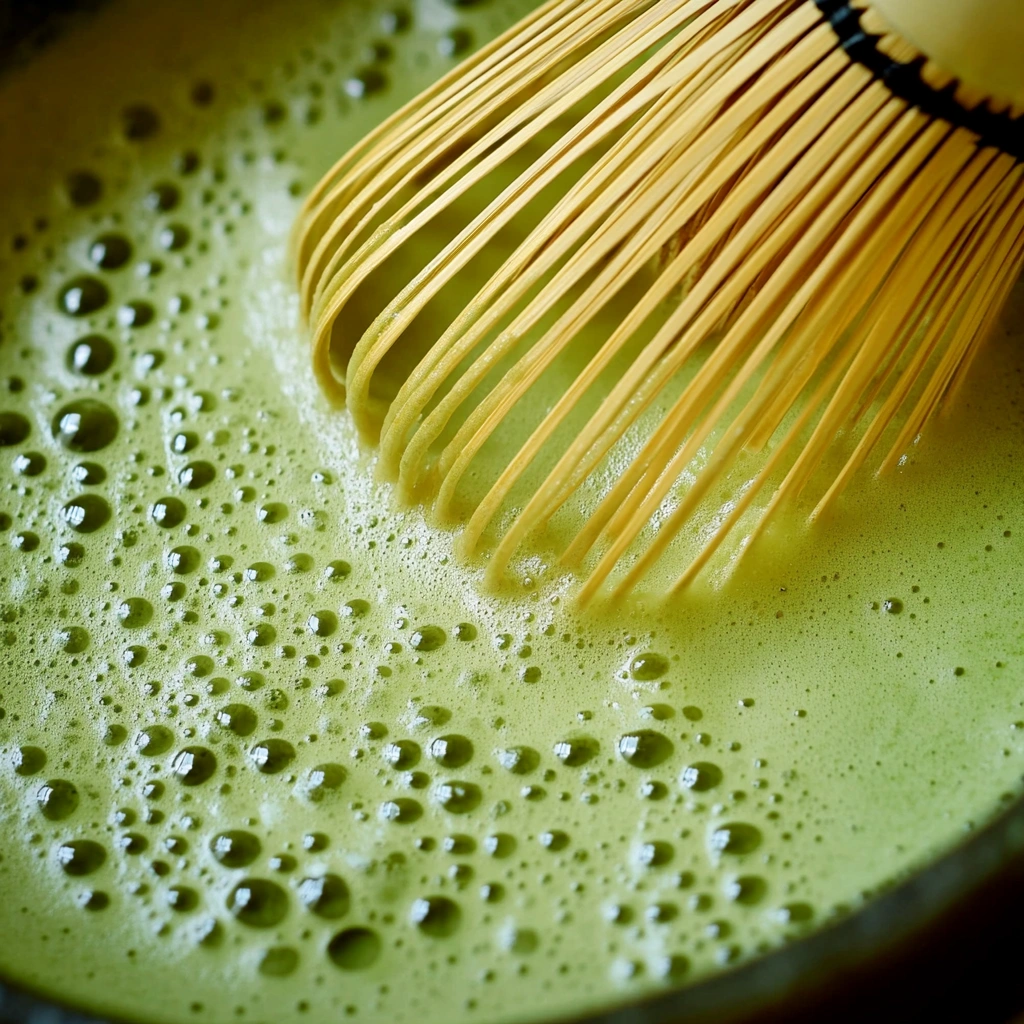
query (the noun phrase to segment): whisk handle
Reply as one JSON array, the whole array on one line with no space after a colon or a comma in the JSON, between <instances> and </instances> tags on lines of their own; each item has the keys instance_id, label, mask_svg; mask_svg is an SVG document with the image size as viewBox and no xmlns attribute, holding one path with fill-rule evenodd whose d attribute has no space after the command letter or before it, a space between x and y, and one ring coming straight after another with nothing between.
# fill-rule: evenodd
<instances>
[{"instance_id":1,"label":"whisk handle","mask_svg":"<svg viewBox=\"0 0 1024 1024\"><path fill-rule=\"evenodd\" d=\"M896 31L950 74L998 99L1010 100L1014 106L1024 108L1024 0L868 0L868 5L876 10Z\"/></svg>"}]
</instances>

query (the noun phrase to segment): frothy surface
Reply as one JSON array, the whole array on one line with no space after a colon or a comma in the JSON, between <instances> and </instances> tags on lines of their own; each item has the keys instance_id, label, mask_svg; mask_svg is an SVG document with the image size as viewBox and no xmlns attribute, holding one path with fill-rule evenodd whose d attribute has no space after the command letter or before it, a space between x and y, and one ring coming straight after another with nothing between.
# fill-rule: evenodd
<instances>
[{"instance_id":1,"label":"frothy surface","mask_svg":"<svg viewBox=\"0 0 1024 1024\"><path fill-rule=\"evenodd\" d=\"M566 580L542 571L506 597L487 596L453 558L451 537L394 508L344 417L326 409L311 383L287 260L287 235L301 195L352 140L452 63L450 51L485 40L527 5L422 3L402 11L369 4L205 5L188 0L162 12L139 0L115 4L0 85L0 148L20 155L0 168L0 379L0 598L4 675L0 684L0 924L2 973L78 1004L140 1020L527 1020L628 1000L658 987L699 978L822 925L948 847L1018 790L1022 759L1020 543L1020 339L1003 328L980 359L953 414L935 423L897 476L845 496L840 516L810 532L788 523L728 586L703 585L668 607L632 605L614 617L575 617ZM1004 322L1021 323L1020 293Z\"/></svg>"}]
</instances>

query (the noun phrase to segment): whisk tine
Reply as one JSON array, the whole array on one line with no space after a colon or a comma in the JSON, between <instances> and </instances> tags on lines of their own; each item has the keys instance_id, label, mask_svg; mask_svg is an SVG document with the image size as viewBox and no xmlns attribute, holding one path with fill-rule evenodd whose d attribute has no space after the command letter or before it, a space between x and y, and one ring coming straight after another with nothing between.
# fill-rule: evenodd
<instances>
[{"instance_id":1,"label":"whisk tine","mask_svg":"<svg viewBox=\"0 0 1024 1024\"><path fill-rule=\"evenodd\" d=\"M366 416L368 380L382 357L397 340L402 328L450 278L468 263L513 217L572 161L611 132L651 95L664 91L675 76L666 72L665 81L641 91L641 98L627 96L637 78L650 77L661 65L638 72L611 99L611 104L601 104L527 172L511 185L416 275L382 313L360 341L350 359L345 383L353 416L364 432L373 429ZM589 92L652 45L674 23L664 21L645 33L630 25L623 46L617 36L580 61L584 68L592 67L592 75L583 77L583 83L565 91L557 80L510 116L523 122L523 128L485 156L398 231L377 246L322 314L313 349L324 346L335 314L354 289L408 235L414 233ZM680 30L680 40L696 33L708 15L706 11ZM667 5L683 23L698 3ZM706 2L702 5L712 9L733 7L738 0L719 0L715 5ZM572 143L583 136L583 149L572 150ZM727 45L727 33L716 44ZM554 102L546 102L550 93L558 96ZM598 134L586 137L593 126ZM403 319L395 319L399 309ZM619 105L625 90L627 98Z\"/></svg>"},{"instance_id":2,"label":"whisk tine","mask_svg":"<svg viewBox=\"0 0 1024 1024\"><path fill-rule=\"evenodd\" d=\"M518 400L560 350L559 339L564 346L578 331L578 326L570 323L567 330L561 332L559 323L550 333L556 343L548 347L543 338L526 354L515 369L521 371L529 366L531 373L519 373L513 387L504 390L504 382L498 385L473 413L448 448L456 454L456 465L465 466L489 435L489 431L476 427L493 403L492 395L509 405ZM649 237L640 225L628 248L620 253L620 262L611 262L588 292L584 293L563 320L571 319L579 308L589 320L604 304L601 294L603 284L605 300L617 290L616 280L628 278L638 268L626 260L626 255L634 255L642 265L661 248L667 223L672 223L671 219L641 210L648 225L653 224L658 234ZM690 166L697 170L719 143L710 132L688 151L671 162L673 172L684 174ZM448 464L445 452L439 461L440 472L445 478L437 502L443 507L450 499L450 494L459 481L456 468ZM728 118L722 118L715 127L728 127ZM661 193L653 185L649 190L656 200ZM640 245L649 238L654 238L645 251ZM616 219L611 217L606 224L614 224ZM746 112L739 110L739 116L744 116ZM535 306L542 308L540 302L534 302ZM698 183L695 194L700 195Z\"/></svg>"},{"instance_id":3,"label":"whisk tine","mask_svg":"<svg viewBox=\"0 0 1024 1024\"><path fill-rule=\"evenodd\" d=\"M1015 283L1014 279L1000 274L990 268L994 281L983 303L985 311L979 328L973 332L943 393L939 405L948 408L952 403L958 390L962 387L970 366L982 347L982 343L990 332ZM1024 265L1024 217L1017 217L1007 229L1011 234L1015 233L1015 240L1005 258L1011 265ZM1017 167L1018 185L1015 196L1010 200L1017 208L1024 203L1024 190L1019 183L1021 169Z\"/></svg>"},{"instance_id":4,"label":"whisk tine","mask_svg":"<svg viewBox=\"0 0 1024 1024\"><path fill-rule=\"evenodd\" d=\"M785 295L790 319L775 318L746 363L748 376L764 361L794 317L825 278L853 246L852 241L841 252L834 250L814 269L794 295L790 288L807 273L805 268L845 212L857 204L865 190L892 156L892 150L902 148L925 120L912 112L891 139L884 139L852 175L816 220L806 225L802 236L797 240L772 278L777 286L760 293L698 371L690 385L634 461L631 473L623 477L591 518L599 522L602 515L608 516L607 532L619 535L608 554L599 562L580 594L581 601L587 600L643 525L633 511L637 506L622 502L622 491L644 475L651 476L649 466L656 466L661 485L653 481L641 506L649 518L657 508L672 482L668 474L688 464L739 390L741 381L735 380L724 401L720 398L714 409L677 453L684 431L735 364L747 342L757 336L771 312L769 307ZM870 216L861 209L859 219L863 222ZM625 517L629 514L631 525L627 535Z\"/></svg>"},{"instance_id":5,"label":"whisk tine","mask_svg":"<svg viewBox=\"0 0 1024 1024\"><path fill-rule=\"evenodd\" d=\"M932 322L924 327L926 333L885 401L874 417L854 450L812 512L811 519L817 518L843 489L874 447L917 381L948 327L953 313L960 305L972 279L964 271L979 240L977 231L984 233L1010 191L1012 160L985 150L974 160L976 177L962 175L947 193L931 220L935 223L931 231L921 235L903 257L898 268L917 267L917 289L927 292L913 309L910 325L904 328L899 345L891 346L902 352L913 333L921 329L922 309L935 308ZM975 236L971 247L954 245L955 237L963 234ZM870 404L861 397L855 420L866 414ZM943 254L937 266L927 259L931 248ZM895 352L889 360L889 367L895 364ZM885 337L881 335L879 348L884 347ZM902 281L893 288L898 293Z\"/></svg>"},{"instance_id":6,"label":"whisk tine","mask_svg":"<svg viewBox=\"0 0 1024 1024\"><path fill-rule=\"evenodd\" d=\"M591 0L586 11L565 10L560 18L537 37L523 40L525 56L511 50L471 82L463 82L452 95L442 94L428 109L411 111L397 132L376 150L373 161L365 167L355 167L336 187L331 206L338 215L321 240L304 277L304 282L318 281L307 304L314 309L331 284L353 241L359 238L379 207L387 205L407 185L423 174L459 138L472 138L475 131L519 92L526 91L558 65L567 46L583 47L632 11L650 7L649 0L628 5L624 12L622 0ZM564 75L549 85L544 93L510 113L421 190L414 203L421 205L498 140L524 124L535 133L542 125L534 115L573 84ZM619 45L651 31L648 17L638 17L629 27L628 35L615 41ZM446 115L457 105L460 115L455 136ZM412 207L409 203L392 219L399 223ZM602 52L587 58L600 67ZM331 258L325 266L321 258L329 253Z\"/></svg>"},{"instance_id":7,"label":"whisk tine","mask_svg":"<svg viewBox=\"0 0 1024 1024\"><path fill-rule=\"evenodd\" d=\"M389 156L390 148L378 149L381 140L389 140L392 145L416 137L423 126L425 116L437 118L459 101L464 92L513 58L522 60L522 55L541 56L544 40L569 16L582 22L589 22L611 6L627 17L631 10L650 6L652 0L638 0L623 11L624 4L618 0L551 0L536 9L518 24L496 38L380 124L332 167L308 196L299 215L295 241L300 244L296 257L305 295L309 277L322 272L312 257L311 247L321 241L325 229L344 208L346 196L354 190L353 176L361 168L364 177Z\"/></svg>"},{"instance_id":8,"label":"whisk tine","mask_svg":"<svg viewBox=\"0 0 1024 1024\"><path fill-rule=\"evenodd\" d=\"M841 433L854 442L812 506L811 520L832 505L891 428L896 432L878 472L897 463L931 414L956 388L1024 258L1024 174L1019 161L984 144L971 131L915 107L840 48L835 29L811 0L553 0L388 120L332 168L304 205L295 244L303 309L310 319L314 368L329 397L347 402L361 433L380 442L380 472L396 481L402 498L428 500L441 520L467 515L459 549L466 558L489 550L486 576L497 583L526 539L564 514L571 521L582 492L620 452L630 451L567 540L558 560L567 568L589 567L577 597L584 605L606 589L615 598L635 589L717 493L730 494L671 583L673 592L690 585L739 530L732 563L744 557L784 503L795 502L825 466ZM383 361L402 348L409 325L437 298L456 289L501 233L529 216L528 229L399 382L394 398L378 399L370 388ZM404 281L351 348L342 380L331 366L332 338L351 299L406 253L409 240L436 232L444 216L463 220ZM626 306L505 461L480 498L464 509L470 469L554 370L623 302ZM890 61L922 60L862 2L863 24ZM944 82L972 105L986 101L928 64L925 82ZM743 452L761 460L747 480L729 483ZM586 402L594 410L562 441ZM518 170L491 188L514 158ZM474 206L481 187L494 197ZM526 487L521 508L507 506Z\"/></svg>"},{"instance_id":9,"label":"whisk tine","mask_svg":"<svg viewBox=\"0 0 1024 1024\"><path fill-rule=\"evenodd\" d=\"M359 343L350 360L346 383L354 418L360 423L360 403L365 399L369 378L383 354L395 343L408 316L416 314L439 289L492 239L499 228L506 224L578 157L599 141L652 91L667 92L675 80L699 73L710 54L702 54L702 61L687 60L662 74L655 91L652 85L614 112L614 106L623 94L628 94L636 75L611 97L613 109L607 112L603 103L507 189L431 261L390 304ZM593 88L587 82L532 120L526 133L531 136ZM438 201L447 204L481 176L482 171L508 154L501 148L451 188ZM687 39L703 27L702 18L723 8L735 6L736 0L721 0L680 31L678 39ZM715 47L725 47L746 23L742 15L713 37ZM630 57L638 55L653 42L646 36L624 51ZM591 125L599 125L599 133L584 140L582 149L572 145ZM608 77L609 65L600 60L600 78ZM401 308L403 321L395 321L394 313ZM637 73L647 77L651 73L644 69ZM642 168L634 168L634 176L639 176Z\"/></svg>"},{"instance_id":10,"label":"whisk tine","mask_svg":"<svg viewBox=\"0 0 1024 1024\"><path fill-rule=\"evenodd\" d=\"M1000 269L1014 251L1020 259L1020 235L1024 227L1024 213L1019 206L1024 199L1018 186L1014 205L1001 209L996 219L999 243L981 256L976 256L974 266L980 271L972 282L971 296L962 314L956 334L947 351L945 363L930 379L918 402L910 413L892 448L878 471L883 474L893 469L938 403L951 377L954 368L951 364L957 353L962 353L975 335L980 311L986 309L998 294L999 287L1008 288L1012 282L1001 281Z\"/></svg>"},{"instance_id":11,"label":"whisk tine","mask_svg":"<svg viewBox=\"0 0 1024 1024\"><path fill-rule=\"evenodd\" d=\"M911 237L909 245L898 255L894 270L881 261L874 275L868 278L859 299L865 309L864 317L854 333L860 352L859 358L867 374L875 378L870 385L859 382L843 396L844 401L852 401L857 408L849 417L849 422L856 422L870 406L890 367L895 364L914 330L914 322L919 302L918 297L927 287L933 269L928 257L931 246L936 246L944 214L954 210L973 180L972 174L964 174L958 178L926 221L926 228ZM988 157L969 162L975 176L985 167ZM892 236L894 252L906 234ZM892 321L889 313L894 309L899 319ZM913 298L911 302L902 303L904 298Z\"/></svg>"},{"instance_id":12,"label":"whisk tine","mask_svg":"<svg viewBox=\"0 0 1024 1024\"><path fill-rule=\"evenodd\" d=\"M486 307L489 297L504 290L504 298L495 297L488 308L489 317L474 327L445 358L443 365L451 369L483 334L580 236L601 214L600 206L595 208L593 216L579 218L576 223L565 226L554 244L542 249L544 240L553 236L562 210L572 207L574 200L588 187L600 187L603 177L616 166L613 162L619 155L618 148L614 150L557 206L468 308ZM453 337L457 337L466 322L460 318L439 341L434 353L410 376L407 387L424 378L428 368L432 375L426 378L430 389L419 391L414 407L409 407L409 393L404 388L394 403L382 437L382 449L388 462L393 445L401 441L412 420L420 411L440 381L439 375L433 372L438 365L435 353L447 353ZM454 397L446 402L444 409L436 411L430 425L423 425L411 442L399 478L404 481L413 474L420 457L443 426L443 414L454 405ZM476 365L477 374L482 373L502 352L496 343L485 356L485 363ZM517 278L520 265L539 252L539 258ZM394 417L399 417L399 433L388 438ZM576 267L591 249L586 247L577 254ZM563 289L578 278L563 277L559 279ZM533 311L536 319L544 308L535 304ZM654 133L657 123L647 126L648 134ZM445 462L442 456L441 465L443 475ZM515 328L523 328L520 320ZM463 385L460 394L468 389Z\"/></svg>"},{"instance_id":13,"label":"whisk tine","mask_svg":"<svg viewBox=\"0 0 1024 1024\"><path fill-rule=\"evenodd\" d=\"M593 465L644 409L645 401L633 401L628 421L608 432L609 417L622 408L629 396L653 396L657 389L649 387L641 392L643 377L671 338L678 335L690 308L699 309L707 293L736 266L742 252L751 252L747 237L755 235L759 220L748 223L745 237L732 236L661 334L641 354L589 424L584 436L604 425L600 442L585 454L575 442L504 536L490 563L490 572L501 571L514 548L513 541L522 537L537 519L549 516L554 505L564 502L569 483L578 480L578 473L566 475ZM706 245L710 252L717 233L738 222L736 210L753 203L757 195L735 192L677 255L648 293L621 324L518 454L534 454L586 386L591 384L610 357L671 290L687 262L702 258L705 235L713 240ZM797 153L825 126L830 118L869 82L867 74L853 67L836 87L836 93L826 93L801 121L791 148ZM785 101L770 113L749 137L753 145L760 144L760 135L772 133L792 115ZM726 293L719 293L720 305L712 308L705 320L710 322L724 310L731 297ZM474 520L491 512L481 504L466 529L481 532L485 524ZM771 197L762 208L762 220L767 222L776 208ZM676 342L678 360L689 353L682 338ZM804 96L796 89L786 100L794 100L796 110ZM746 286L743 275L732 279L737 293ZM773 200L782 206L790 199L783 189ZM701 338L699 326L691 334L690 351ZM549 490L560 482L564 485L555 499L550 496ZM771 161L765 167L763 177L770 182L773 174ZM789 159L776 153L776 159L782 164ZM847 116L855 116L860 107L856 105ZM884 101L879 91L875 93L878 104ZM577 557L571 548L566 559ZM500 497L495 483L493 491L495 498ZM808 76L812 89L816 83Z\"/></svg>"}]
</instances>

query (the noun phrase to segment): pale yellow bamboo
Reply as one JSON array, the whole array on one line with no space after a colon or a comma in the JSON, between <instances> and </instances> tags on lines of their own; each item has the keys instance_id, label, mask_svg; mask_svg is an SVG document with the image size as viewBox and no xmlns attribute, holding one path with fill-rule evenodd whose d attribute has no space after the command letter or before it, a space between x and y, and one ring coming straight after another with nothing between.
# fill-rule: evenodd
<instances>
[{"instance_id":1,"label":"pale yellow bamboo","mask_svg":"<svg viewBox=\"0 0 1024 1024\"><path fill-rule=\"evenodd\" d=\"M696 262L713 253L720 240L728 242L736 221L729 225L729 216L738 217L744 206L756 201L753 188L725 196L715 214L708 218L664 270L659 281L611 335L506 468L471 517L463 537L464 550L471 554L481 535L512 486L580 397L593 383L630 336L670 292L687 261ZM800 152L843 110L851 111L854 98L868 81L860 69L850 69L855 74L845 77L800 120L791 136L792 152ZM734 149L725 163L726 170L748 159L748 153L763 145L763 138L774 134L806 100L803 90L812 96L822 84L812 73L746 135L745 145ZM532 527L533 512L546 505L549 496L543 484L530 504L505 533L487 568L490 574L500 571L524 534ZM768 188L785 165L774 166L768 153L755 187ZM677 213L685 219L689 206L701 204L714 182L706 180L705 193L697 189ZM825 82L831 76L832 70L825 61L816 70ZM562 461L580 463L582 455L570 449ZM547 479L556 481L569 466L560 464ZM786 202L786 195L772 197L772 202ZM589 426L581 437L588 440L593 429ZM666 221L671 230L674 218Z\"/></svg>"},{"instance_id":2,"label":"pale yellow bamboo","mask_svg":"<svg viewBox=\"0 0 1024 1024\"><path fill-rule=\"evenodd\" d=\"M1008 191L1012 160L1004 156L997 159L990 152L984 175L975 181L964 181L971 193L964 201L962 191L953 190L949 193L947 213L950 217L940 230L922 236L920 245L906 255L904 262L911 265L919 257L926 270L924 284L935 292L946 291L945 299L934 304L933 320L918 344L916 352L849 458L811 513L812 520L818 517L850 481L906 399L923 372L925 365L944 335L950 319L971 284L970 259L980 239L972 246L953 247L956 236L966 227L970 229L980 223L983 232L987 232L998 208L990 209L987 216L983 206L1002 190ZM887 339L882 335L879 348L883 350ZM899 301L896 295L891 301L894 306ZM928 261L929 252L938 257ZM876 358L885 356L881 350Z\"/></svg>"},{"instance_id":3,"label":"pale yellow bamboo","mask_svg":"<svg viewBox=\"0 0 1024 1024\"><path fill-rule=\"evenodd\" d=\"M631 266L623 257L624 267L614 261L553 329L551 343L538 343L474 411L448 447L440 465L443 481L438 497L438 506L443 509L451 500L462 473L491 432L581 326L603 303L599 297L602 292L610 296L619 275L631 275L640 265ZM646 236L638 234L627 254L635 247L637 263L646 262L662 247L665 233L673 230L673 219L663 215L656 218L657 234L648 252L639 245ZM707 134L692 148L686 159L680 157L675 163L684 172L690 162L701 164L707 151L721 144L712 132ZM758 94L766 105L774 94L766 82ZM737 103L736 114L745 119L747 112ZM838 73L839 66L825 69L826 76ZM820 45L818 39L808 38L808 47ZM703 201L699 188L694 193L698 203Z\"/></svg>"},{"instance_id":4,"label":"pale yellow bamboo","mask_svg":"<svg viewBox=\"0 0 1024 1024\"><path fill-rule=\"evenodd\" d=\"M369 378L381 358L399 338L406 322L521 209L582 152L614 130L617 124L701 67L702 62L693 60L654 76L643 67L609 98L598 106L479 215L390 302L360 340L350 358L345 386L350 412L362 430L370 430ZM655 43L672 27L641 23L608 40L555 81L546 86L507 118L523 128L474 164L417 213L413 209L434 193L431 187L391 218L353 259L354 270L339 269L340 286L320 314L314 334L314 354L329 343L333 323L355 289L405 241L599 85ZM684 42L698 34L711 21L738 5L739 0L704 1L707 10L681 29L678 38ZM726 47L751 19L756 23L784 0L764 0L764 10L755 17L745 11L713 37L715 49ZM455 163L459 169L508 130L504 122ZM676 12L676 19L684 21L696 3L660 5ZM632 96L638 81L654 78ZM324 359L314 362L319 371L327 368ZM453 172L450 167L439 179L444 183ZM575 144L582 138L585 144L583 151Z\"/></svg>"},{"instance_id":5,"label":"pale yellow bamboo","mask_svg":"<svg viewBox=\"0 0 1024 1024\"><path fill-rule=\"evenodd\" d=\"M486 577L496 584L528 535L542 527L628 438L681 371L693 368L689 384L650 428L562 553L562 563L577 568L597 543L604 546L577 596L584 605L608 585L618 598L637 587L695 515L724 486L733 493L671 589L687 587L746 523L732 565L749 552L770 520L814 481L838 435L850 435L852 448L814 502L813 520L848 487L891 426L896 436L879 471L895 466L933 412L956 391L1024 260L1024 168L1008 156L980 150L971 134L909 109L847 56L811 0L552 0L382 124L329 171L303 205L293 241L302 312L309 317L314 371L329 399L348 406L363 435L380 440L380 466L406 499L424 498L441 517L454 512L468 467L535 385L629 282L657 262L655 278L542 417L470 514L459 547L466 558L487 550L490 530L538 457L642 329L652 333L579 431L555 452L554 464L494 542ZM857 0L864 25L892 60L920 60L925 84L950 90L960 104L1016 114L1024 110L1024 64L996 67L1024 23L1002 24L1017 0L953 0ZM330 349L349 301L377 270L558 123L565 131L398 287L336 373ZM406 376L392 401L372 397L373 376L422 309L588 153L591 166L568 185ZM740 450L767 450L753 479L728 484ZM699 454L701 463L685 490L678 481ZM956 55L982 38L986 57Z\"/></svg>"},{"instance_id":6,"label":"pale yellow bamboo","mask_svg":"<svg viewBox=\"0 0 1024 1024\"><path fill-rule=\"evenodd\" d=\"M822 216L809 227L787 255L768 288L762 291L700 370L636 460L592 518L607 517L603 530L614 537L612 544L580 591L580 601L588 601L643 526L641 510L652 516L679 473L716 425L716 417L707 416L678 453L673 455L693 419L737 364L748 344L760 336L752 354L742 364L745 374L736 376L714 409L723 411L739 391L745 378L764 362L779 339L820 286L853 253L877 214L878 197L870 198L858 207L844 245L833 249L807 274L807 264L834 231L834 225L855 205L893 157L890 147L883 144L870 154L839 191ZM916 165L918 151L929 151L946 130L941 126L928 126L889 173L894 183L901 186ZM642 502L627 502L615 495L633 487L645 473L651 477ZM789 316L773 318L764 330L763 313L781 300ZM902 131L909 137L916 134L926 119L912 112ZM903 140L899 131L888 143L899 146ZM865 260L864 248L856 258ZM659 551L665 545L655 541Z\"/></svg>"},{"instance_id":7,"label":"pale yellow bamboo","mask_svg":"<svg viewBox=\"0 0 1024 1024\"><path fill-rule=\"evenodd\" d=\"M861 204L846 231L790 302L788 309L800 310L814 294L820 281L841 273L846 280L829 295L830 304L841 300L843 287L854 287L859 273L876 272L882 251L894 238L900 248L903 235L909 236L926 213L929 200L968 158L952 139L946 139L935 160L942 165L928 189L905 189L908 179L921 160L948 131L943 125L930 125ZM615 597L634 587L666 547L717 476L716 470L728 463L742 445L746 423L742 417L733 424L693 486L615 590ZM580 591L580 602L588 601L664 498L681 469L692 459L696 434L669 463L638 509L618 528L610 551L603 557ZM822 440L835 435L834 422L842 416L842 401L851 391L835 394L808 444L802 448L797 460L773 499L774 503L792 489L798 492L813 469L823 447ZM739 373L707 419L716 422L741 389L744 373ZM744 372L772 348L785 317L776 323L744 365ZM862 375L871 364L864 348L858 351L848 372ZM889 231L866 237L872 222L884 210L887 214Z\"/></svg>"}]
</instances>

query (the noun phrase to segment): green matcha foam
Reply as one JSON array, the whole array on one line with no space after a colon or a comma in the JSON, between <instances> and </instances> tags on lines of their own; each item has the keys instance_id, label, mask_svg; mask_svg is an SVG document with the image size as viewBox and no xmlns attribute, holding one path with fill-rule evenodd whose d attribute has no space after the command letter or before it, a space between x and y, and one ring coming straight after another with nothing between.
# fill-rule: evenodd
<instances>
[{"instance_id":1,"label":"green matcha foam","mask_svg":"<svg viewBox=\"0 0 1024 1024\"><path fill-rule=\"evenodd\" d=\"M169 7L117 1L0 82L0 149L19 154L0 168L5 199L0 216L0 608L3 675L0 679L0 932L0 973L56 998L141 1021L279 1020L512 1021L585 1011L705 977L827 924L949 848L1019 790L1022 762L1021 452L1019 294L950 415L935 422L893 479L860 481L832 521L810 530L787 520L732 581L707 583L672 604L634 603L606 617L573 614L571 581L534 560L504 597L487 594L454 557L452 536L395 507L345 416L327 409L311 380L286 249L300 198L341 151L403 100L527 9L527 3L380 5L182 3Z\"/></svg>"}]
</instances>

